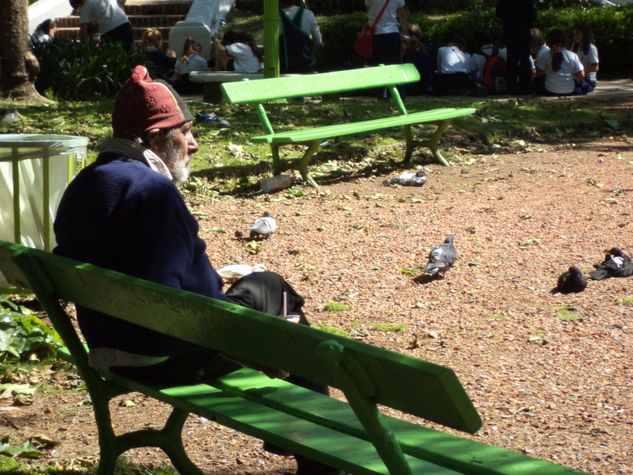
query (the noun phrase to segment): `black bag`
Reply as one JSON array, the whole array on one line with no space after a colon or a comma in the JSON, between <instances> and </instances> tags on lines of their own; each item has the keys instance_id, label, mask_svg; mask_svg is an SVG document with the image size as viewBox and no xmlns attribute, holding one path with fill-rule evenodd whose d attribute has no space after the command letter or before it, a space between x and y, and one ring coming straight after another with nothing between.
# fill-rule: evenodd
<instances>
[{"instance_id":1,"label":"black bag","mask_svg":"<svg viewBox=\"0 0 633 475\"><path fill-rule=\"evenodd\" d=\"M308 34L301 30L301 24L305 8L299 8L292 21L283 10L280 10L282 25L280 39L280 69L282 73L300 73L312 71L316 65L313 43Z\"/></svg>"}]
</instances>

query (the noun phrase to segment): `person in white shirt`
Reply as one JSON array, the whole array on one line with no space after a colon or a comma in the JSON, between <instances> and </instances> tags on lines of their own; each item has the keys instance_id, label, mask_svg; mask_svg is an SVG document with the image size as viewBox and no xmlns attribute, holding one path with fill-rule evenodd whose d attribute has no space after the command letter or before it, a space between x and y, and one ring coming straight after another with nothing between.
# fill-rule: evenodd
<instances>
[{"instance_id":1,"label":"person in white shirt","mask_svg":"<svg viewBox=\"0 0 633 475\"><path fill-rule=\"evenodd\" d=\"M541 30L537 28L532 28L530 31L530 65L533 77L533 90L538 94L545 94L545 72L536 68L536 63L543 64L548 61L550 49L545 43L545 39Z\"/></svg>"},{"instance_id":2,"label":"person in white shirt","mask_svg":"<svg viewBox=\"0 0 633 475\"><path fill-rule=\"evenodd\" d=\"M215 71L233 71L243 73L257 73L263 69L263 57L252 35L247 32L237 32L230 30L225 32L221 42L217 38L214 38L215 54Z\"/></svg>"},{"instance_id":3,"label":"person in white shirt","mask_svg":"<svg viewBox=\"0 0 633 475\"><path fill-rule=\"evenodd\" d=\"M567 42L566 36L562 30L558 29L552 29L548 35L547 42L550 48L549 54L541 56L536 63L537 73L545 72L545 93L548 95L573 95L576 91L576 83L581 81L584 77L584 68L578 57L574 52L567 50L564 46Z\"/></svg>"},{"instance_id":4,"label":"person in white shirt","mask_svg":"<svg viewBox=\"0 0 633 475\"><path fill-rule=\"evenodd\" d=\"M92 23L97 25L97 30L100 35L102 40L107 41L111 40L120 42L128 49L134 47L133 29L123 8L125 4L126 0L69 0L70 5L74 10L79 11L80 37L84 38L89 37L89 27Z\"/></svg>"},{"instance_id":5,"label":"person in white shirt","mask_svg":"<svg viewBox=\"0 0 633 475\"><path fill-rule=\"evenodd\" d=\"M189 80L189 74L194 71L206 71L208 68L208 63L206 59L200 55L201 48L201 44L193 39L192 37L188 37L184 43L182 56L178 58L175 64L175 70L171 79L174 87L179 94L196 94L202 92L202 83L194 83Z\"/></svg>"},{"instance_id":6,"label":"person in white shirt","mask_svg":"<svg viewBox=\"0 0 633 475\"><path fill-rule=\"evenodd\" d=\"M477 85L471 78L471 55L467 52L465 39L460 36L456 36L445 46L438 48L437 53L437 72L435 78L435 92L440 95L449 93L462 94L476 94Z\"/></svg>"},{"instance_id":7,"label":"person in white shirt","mask_svg":"<svg viewBox=\"0 0 633 475\"><path fill-rule=\"evenodd\" d=\"M34 32L30 37L30 41L32 46L36 44L47 43L52 43L55 36L56 28L56 22L52 19L45 20L37 26Z\"/></svg>"},{"instance_id":8,"label":"person in white shirt","mask_svg":"<svg viewBox=\"0 0 633 475\"><path fill-rule=\"evenodd\" d=\"M598 50L594 43L593 33L590 25L585 22L579 22L574 25L574 41L571 50L577 54L584 67L586 77L582 85L584 92L592 92L597 83L597 73L599 66Z\"/></svg>"},{"instance_id":9,"label":"person in white shirt","mask_svg":"<svg viewBox=\"0 0 633 475\"><path fill-rule=\"evenodd\" d=\"M400 32L400 27L403 32L407 32L409 27L406 9L404 0L365 0L365 4L368 14L368 25L372 25L385 5L384 10L381 15L375 29L373 41L373 56L368 62L373 65L384 64L401 64L403 60L403 50ZM387 92L386 88L380 88L378 95L378 99L387 99ZM405 88L398 88L401 94L405 93Z\"/></svg>"}]
</instances>

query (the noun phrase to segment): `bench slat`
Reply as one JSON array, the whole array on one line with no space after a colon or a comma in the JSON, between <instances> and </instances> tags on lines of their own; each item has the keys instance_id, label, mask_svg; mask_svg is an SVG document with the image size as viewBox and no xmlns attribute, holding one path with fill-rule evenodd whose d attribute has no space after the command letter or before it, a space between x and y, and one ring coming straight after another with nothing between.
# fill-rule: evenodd
<instances>
[{"instance_id":1,"label":"bench slat","mask_svg":"<svg viewBox=\"0 0 633 475\"><path fill-rule=\"evenodd\" d=\"M198 406L196 399L214 394L224 394L223 398L240 397L313 423L317 425L367 441L364 429L348 404L278 379L271 379L261 373L248 369L241 369L211 382L207 385L182 386L158 390L115 375L112 379L121 384L141 392L150 393L153 397L189 410L191 406L182 406L183 400ZM392 431L398 435L398 440L404 453L461 472L485 474L503 473L522 474L570 474L582 472L518 453L456 436L392 417L384 416L386 423ZM60 349L60 353L68 362L73 360L66 349ZM223 420L224 424L237 429L233 420ZM270 439L278 436L277 432L270 432L264 438ZM289 440L278 440L276 444L286 446ZM218 407L207 407L215 414ZM209 418L208 414L197 411L199 415ZM476 460L480 463L473 468L472 461Z\"/></svg>"},{"instance_id":2,"label":"bench slat","mask_svg":"<svg viewBox=\"0 0 633 475\"><path fill-rule=\"evenodd\" d=\"M398 440L404 453L454 469L470 473L488 474L492 473L535 474L560 474L583 473L576 470L533 458L522 454L442 432L396 418L384 416L385 422L394 433L398 434ZM211 384L230 393L239 394L256 399L266 405L347 434L367 440L364 429L348 404L285 382L281 380L272 380L261 374L250 378L244 378L244 369L216 380ZM472 461L477 459L481 465L473 468Z\"/></svg>"},{"instance_id":3,"label":"bench slat","mask_svg":"<svg viewBox=\"0 0 633 475\"><path fill-rule=\"evenodd\" d=\"M221 88L227 101L232 104L268 101L292 97L320 95L379 87L386 87L420 81L420 76L416 67L410 63L397 65L377 66L363 69L363 74L358 74L358 70L347 70L323 73L302 75L299 81L293 77L282 77L223 83Z\"/></svg>"},{"instance_id":4,"label":"bench slat","mask_svg":"<svg viewBox=\"0 0 633 475\"><path fill-rule=\"evenodd\" d=\"M267 440L276 445L332 465L339 466L354 473L372 475L384 475L389 473L372 444L365 439L306 420L297 419L295 415L280 408L271 407L266 404L266 399L258 396L289 386L293 388L293 395L308 405L312 404L311 399L315 399L317 405L324 407L334 400L326 396L293 385L282 380L274 380L254 370L241 369L215 383L161 388L145 384L105 371L108 379L117 384L148 395L156 399L198 415L262 440ZM414 473L444 474L457 473L441 465L408 455L407 460ZM338 415L354 415L347 404L341 403L339 407L334 408ZM221 388L225 385L220 381L228 377L232 380L233 392L228 392Z\"/></svg>"},{"instance_id":5,"label":"bench slat","mask_svg":"<svg viewBox=\"0 0 633 475\"><path fill-rule=\"evenodd\" d=\"M397 116L381 118L358 122L331 125L313 128L294 130L259 136L251 137L250 141L276 144L299 143L315 140L321 140L333 137L373 131L382 129L409 125L426 122L435 122L470 115L477 111L473 108L441 108Z\"/></svg>"}]
</instances>

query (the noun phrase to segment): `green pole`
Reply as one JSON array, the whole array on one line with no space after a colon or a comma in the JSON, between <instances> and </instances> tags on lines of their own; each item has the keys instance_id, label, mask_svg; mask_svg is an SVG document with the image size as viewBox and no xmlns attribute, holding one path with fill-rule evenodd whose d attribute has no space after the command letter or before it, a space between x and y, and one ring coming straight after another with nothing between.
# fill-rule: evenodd
<instances>
[{"instance_id":1,"label":"green pole","mask_svg":"<svg viewBox=\"0 0 633 475\"><path fill-rule=\"evenodd\" d=\"M42 159L43 165L42 169L43 177L43 208L42 212L43 220L44 250L49 251L51 250L51 242L50 238L51 232L50 205L50 152L49 147L45 146L44 149L44 153Z\"/></svg>"},{"instance_id":2,"label":"green pole","mask_svg":"<svg viewBox=\"0 0 633 475\"><path fill-rule=\"evenodd\" d=\"M279 9L278 0L264 0L264 77L280 77L279 52Z\"/></svg>"},{"instance_id":3,"label":"green pole","mask_svg":"<svg viewBox=\"0 0 633 475\"><path fill-rule=\"evenodd\" d=\"M12 151L13 158L12 163L13 193L13 207L14 229L14 242L21 245L20 197L20 185L19 180L20 176L19 163L19 156L18 149L16 146Z\"/></svg>"}]
</instances>

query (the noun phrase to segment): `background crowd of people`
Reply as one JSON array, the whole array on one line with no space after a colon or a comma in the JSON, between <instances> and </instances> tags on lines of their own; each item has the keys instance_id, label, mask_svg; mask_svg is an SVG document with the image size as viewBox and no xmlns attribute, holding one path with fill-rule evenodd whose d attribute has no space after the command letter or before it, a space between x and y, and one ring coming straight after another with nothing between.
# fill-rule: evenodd
<instances>
[{"instance_id":1,"label":"background crowd of people","mask_svg":"<svg viewBox=\"0 0 633 475\"><path fill-rule=\"evenodd\" d=\"M462 35L453 36L445 45L428 45L423 40L423 32L418 24L408 22L405 0L365 0L368 26L375 23L373 42L373 57L365 61L367 65L413 63L420 72L421 80L400 90L402 94L460 94L464 95L511 94L573 95L591 93L596 86L599 63L598 51L590 24L579 21L569 33L557 28L544 33L537 27L537 13L534 0L498 0L495 11L503 30L502 38L495 38L490 28L480 27L472 33L471 46ZM180 94L201 93L201 84L188 81L190 72L207 70L257 73L263 70L263 51L250 32L229 30L213 38L212 58L205 58L200 54L202 45L190 37L181 45L171 45L176 51L169 49L159 30L148 27L144 32L140 46L147 51L147 60L155 76L170 82ZM324 41L315 14L304 6L302 0L280 0L280 34L279 49L281 73L309 73L318 70L317 51ZM81 38L96 37L101 41L119 41L127 48L135 48L131 25L124 11L125 0L68 0L75 14L79 16ZM31 45L54 42L56 25L52 18L40 23L30 38ZM387 98L385 89L379 92L378 99Z\"/></svg>"}]
</instances>

